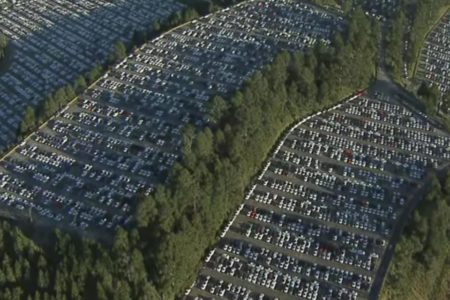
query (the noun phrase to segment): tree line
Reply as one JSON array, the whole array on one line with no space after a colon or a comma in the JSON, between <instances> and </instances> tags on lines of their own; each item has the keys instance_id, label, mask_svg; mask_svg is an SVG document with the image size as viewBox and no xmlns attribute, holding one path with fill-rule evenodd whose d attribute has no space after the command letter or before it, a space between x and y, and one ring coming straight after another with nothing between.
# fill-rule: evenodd
<instances>
[{"instance_id":1,"label":"tree line","mask_svg":"<svg viewBox=\"0 0 450 300\"><path fill-rule=\"evenodd\" d=\"M89 71L85 74L77 77L72 84L68 84L57 89L42 99L37 107L27 106L18 129L18 140L21 140L33 131L66 105L77 96L81 94L92 84L96 81L111 67L118 62L124 59L132 50L165 31L169 29L198 17L198 14L195 9L189 7L180 12L173 13L165 23L161 24L157 21L151 24L147 31L135 31L132 39L127 45L120 41L116 43L107 59L105 63L98 63ZM1 34L0 36L0 59L1 57Z\"/></svg>"},{"instance_id":2,"label":"tree line","mask_svg":"<svg viewBox=\"0 0 450 300\"><path fill-rule=\"evenodd\" d=\"M6 54L6 50L8 45L8 40L7 36L2 33L0 33L0 61L4 58Z\"/></svg>"},{"instance_id":3,"label":"tree line","mask_svg":"<svg viewBox=\"0 0 450 300\"><path fill-rule=\"evenodd\" d=\"M311 3L322 6L326 8L337 8L341 11L346 14L350 12L354 6L355 7L356 7L364 3L360 0L361 1L355 0L310 0Z\"/></svg>"},{"instance_id":4,"label":"tree line","mask_svg":"<svg viewBox=\"0 0 450 300\"><path fill-rule=\"evenodd\" d=\"M119 229L111 246L57 232L47 242L39 244L26 236L21 230L4 222L0 224L0 258L3 262L2 272L6 274L2 282L0 273L0 299L52 299L111 299L115 300L142 299L173 299L193 282L206 250L213 245L223 224L233 213L243 199L245 190L270 152L278 137L289 125L310 114L335 104L345 96L368 85L375 77L379 25L365 16L362 11L356 10L349 20L347 30L343 33L337 33L330 48L320 44L305 52L288 53L283 51L268 65L245 82L241 89L226 99L216 96L209 103L208 117L212 125L202 129L187 125L183 133L182 158L174 166L167 185L158 186L153 194L147 197L140 196L135 213L136 224L128 231Z\"/></svg>"},{"instance_id":5,"label":"tree line","mask_svg":"<svg viewBox=\"0 0 450 300\"><path fill-rule=\"evenodd\" d=\"M427 195L413 212L408 223L403 232L400 240L395 247L395 253L386 277L380 299L396 299L403 300L419 299L442 300L447 299L450 292L449 284L450 280L450 172L443 179L439 180L437 176L433 176Z\"/></svg>"}]
</instances>

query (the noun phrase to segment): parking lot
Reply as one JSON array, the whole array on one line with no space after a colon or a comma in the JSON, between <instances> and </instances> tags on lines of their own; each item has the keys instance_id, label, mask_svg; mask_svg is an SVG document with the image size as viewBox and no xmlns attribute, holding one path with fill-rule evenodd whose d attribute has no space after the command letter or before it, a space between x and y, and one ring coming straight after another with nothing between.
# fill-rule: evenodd
<instances>
[{"instance_id":1,"label":"parking lot","mask_svg":"<svg viewBox=\"0 0 450 300\"><path fill-rule=\"evenodd\" d=\"M183 5L175 1L151 0L137 0L103 1L81 0L74 1L60 0L49 1L40 0L36 1L19 1L9 9L0 9L0 31L10 38L11 57L7 64L7 68L0 73L0 116L3 121L0 127L0 151L15 140L17 130L26 107L30 105L36 106L40 101L60 87L72 83L79 76L91 70L96 64L105 62L118 41L129 42L133 37L135 31L147 32L154 21L162 22L173 13L181 10Z\"/></svg>"},{"instance_id":2,"label":"parking lot","mask_svg":"<svg viewBox=\"0 0 450 300\"><path fill-rule=\"evenodd\" d=\"M450 136L433 127L425 117L414 113L399 104L394 97L375 91L365 94L360 94L333 108L307 118L292 128L275 151L233 218L221 234L221 238L214 249L208 254L196 281L186 296L186 300L213 299L367 299L397 222L421 183L430 170L450 161Z\"/></svg>"},{"instance_id":3,"label":"parking lot","mask_svg":"<svg viewBox=\"0 0 450 300\"><path fill-rule=\"evenodd\" d=\"M431 85L438 87L442 94L450 93L450 16L450 12L441 21L434 30L430 32L424 44L418 64L417 75L418 79L423 80Z\"/></svg>"},{"instance_id":4,"label":"parking lot","mask_svg":"<svg viewBox=\"0 0 450 300\"><path fill-rule=\"evenodd\" d=\"M281 50L297 51L312 45L319 40L329 44L332 31L341 27L343 21L318 9L290 0L280 1L252 1L197 20L176 29L146 44L108 72L96 85L85 92L75 104L67 107L0 162L0 190L3 196L0 206L20 219L48 222L51 227L70 228L79 231L111 231L119 225L127 225L131 220L131 213L138 194L148 195L158 183L164 182L168 172L179 155L181 142L181 130L188 122L199 127L207 125L206 104L211 97L218 94L225 96L238 89L245 80L268 62Z\"/></svg>"}]
</instances>

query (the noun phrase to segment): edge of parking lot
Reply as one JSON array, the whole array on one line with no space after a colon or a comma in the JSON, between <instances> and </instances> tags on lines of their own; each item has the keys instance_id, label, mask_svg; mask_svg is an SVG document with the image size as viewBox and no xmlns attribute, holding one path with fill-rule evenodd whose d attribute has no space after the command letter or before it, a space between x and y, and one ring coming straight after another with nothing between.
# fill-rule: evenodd
<instances>
[{"instance_id":1,"label":"edge of parking lot","mask_svg":"<svg viewBox=\"0 0 450 300\"><path fill-rule=\"evenodd\" d=\"M408 222L411 213L423 199L425 194L429 189L429 183L431 179L431 174L436 173L441 174L450 167L450 162L445 164L429 172L419 186L414 194L410 198L407 205L400 216L395 225L382 259L379 263L377 269L374 279L368 294L368 299L378 299L381 293L386 276L392 261L393 256L395 252L395 247L402 234L404 228ZM260 178L263 173L267 170L268 162L278 151L283 142L296 127L313 116L319 115L343 103L352 99L354 97L348 96L330 108L326 108L320 111L312 113L292 123L282 132L262 165L262 169L253 177L248 187L244 201L248 200L255 188L255 178ZM222 238L232 226L232 224L240 213L245 204L241 204L234 216L231 220L223 224L228 224L223 230L219 231ZM401 87L394 85L389 87L388 91L394 96L401 91L405 90ZM214 247L205 253L205 259L202 261L207 263L216 250ZM188 295L192 288L194 288L195 281L190 288L186 291L185 295ZM373 92L374 83L368 90ZM418 113L416 109L410 108L416 113ZM358 96L360 93L352 94ZM428 122L432 120L427 118ZM397 102L394 97L394 102ZM420 114L421 118L424 115Z\"/></svg>"},{"instance_id":2,"label":"edge of parking lot","mask_svg":"<svg viewBox=\"0 0 450 300\"><path fill-rule=\"evenodd\" d=\"M434 22L433 24L428 30L421 40L422 40L421 45L421 46L418 50L418 51L414 56L415 59L411 78L414 80L415 78L416 80L416 75L420 58L421 55L426 41L427 40L429 35L440 23L442 19L446 14L450 13L450 4L440 9L439 13L438 11L438 16L437 18Z\"/></svg>"},{"instance_id":3,"label":"edge of parking lot","mask_svg":"<svg viewBox=\"0 0 450 300\"><path fill-rule=\"evenodd\" d=\"M68 102L60 109L53 114L46 120L26 135L20 140L13 143L9 149L0 154L0 162L3 161L13 154L20 147L30 140L36 133L46 127L49 122L58 118L63 113L76 103L85 92L93 88L102 80L107 76L109 72L126 60L137 51L141 48L145 46L146 43L158 40L171 32L196 21L209 15L209 14L195 19L184 22L169 29L162 32L156 32L156 35L145 43L137 47L133 47L129 52L124 59L106 67L99 77L95 81L90 84L80 93ZM25 228L29 228L32 229L34 226L45 227L49 226L46 222L38 219L33 219L33 226L30 226L30 222L24 222ZM89 237L102 240L108 243L109 238L101 234L96 234L94 231L91 235L85 232L81 233L83 237ZM17 223L22 223L16 216L8 214L0 214L0 218L3 218L11 220ZM66 228L69 232L77 234L77 231L70 230L70 228ZM35 234L30 230L31 234ZM37 236L41 238L41 235ZM43 240L46 240L45 236ZM241 3L237 5L243 4Z\"/></svg>"},{"instance_id":4,"label":"edge of parking lot","mask_svg":"<svg viewBox=\"0 0 450 300\"><path fill-rule=\"evenodd\" d=\"M381 292L395 252L395 247L403 232L403 231L407 224L413 211L424 198L429 189L429 184L431 181L431 173L429 173L426 179L421 183L419 188L412 199L408 204L396 225L388 244L387 249L378 270L378 276L374 279L368 300L375 300L379 298ZM446 163L434 171L440 177L444 175L443 173L447 170L450 165L450 163Z\"/></svg>"},{"instance_id":5,"label":"edge of parking lot","mask_svg":"<svg viewBox=\"0 0 450 300\"><path fill-rule=\"evenodd\" d=\"M2 161L7 157L30 138L33 134L47 125L49 121L50 121L57 117L62 112L63 112L76 102L80 96L93 87L101 80L105 78L105 77L111 69L125 61L138 50L144 46L147 43L156 41L162 38L166 35L176 30L189 24L194 23L198 20L204 19L211 15L215 14L215 10L211 12L175 26L162 32L156 32L153 38L147 41L142 45L138 47L133 47L123 60L117 62L107 67L105 71L101 74L99 78L93 82L84 90L78 95L71 100L62 108L53 114L53 115L27 135L20 141L16 141L11 148L0 154L0 161ZM250 0L248 1L243 1L233 6L234 7L238 7L247 3L256 0ZM1 68L0 71L1 74Z\"/></svg>"},{"instance_id":6,"label":"edge of parking lot","mask_svg":"<svg viewBox=\"0 0 450 300\"><path fill-rule=\"evenodd\" d=\"M63 112L76 102L82 94L92 88L101 80L105 78L105 77L111 69L125 61L139 49L145 45L145 43L139 47L134 47L127 55L124 59L115 63L107 68L100 76L100 77L93 82L84 90L78 95L71 100L62 108L53 114L53 115L27 135L20 141L15 143L10 149L0 155L0 161L2 161L12 153L19 147L24 143L29 140L29 138L39 130L43 128L52 120L59 116L60 113ZM158 40L166 35L179 28L203 18L210 14L185 22L167 30L156 35L155 37L148 41L146 43ZM245 2L243 2L236 5L240 5Z\"/></svg>"},{"instance_id":7,"label":"edge of parking lot","mask_svg":"<svg viewBox=\"0 0 450 300\"><path fill-rule=\"evenodd\" d=\"M261 164L261 170L256 173L250 180L247 186L244 198L241 204L236 209L231 211L229 217L223 223L222 228L218 231L217 238L217 242L209 248L205 250L202 260L202 265L209 260L215 251L216 245L220 238L224 237L231 227L231 226L240 213L244 206L244 202L251 196L255 189L255 181L259 180L268 168L268 164L281 147L283 143L292 132L296 128L304 122L314 116L319 115L324 112L332 109L354 99L362 93L366 91L370 87L365 87L353 92L348 91L342 92L348 96L343 97L340 101L329 106L321 110L315 111L305 116L298 118L291 123L280 133L278 138L266 155L266 159ZM187 296L195 285L195 280L186 290L184 296Z\"/></svg>"},{"instance_id":8,"label":"edge of parking lot","mask_svg":"<svg viewBox=\"0 0 450 300\"><path fill-rule=\"evenodd\" d=\"M296 120L291 123L283 130L279 134L279 135L271 149L268 151L266 159L263 162L261 166L267 166L268 161L277 153L282 144L293 130L304 121L308 120L310 117L315 116L334 108L335 107L352 99L353 97L349 96L345 98L334 104L330 108L326 108L322 110L314 112L308 115L309 116L302 117L300 121ZM71 100L60 110L54 114L47 120L36 129L26 136L24 139L5 154L0 156L0 161L4 159L12 153L17 150L17 148L30 139L35 133L43 128L47 125L49 121L59 117L61 113L74 104L79 98L78 96ZM154 41L176 29L192 22L193 21L189 21L174 27L167 31L165 31L153 39L152 40ZM108 70L105 70L100 78L91 84L89 86L86 90L90 89L97 84L99 80L103 79L108 73ZM247 187L251 187L256 175L250 179L250 183ZM247 195L251 195L253 190L250 190ZM266 167L265 169L260 173L264 173L266 171ZM238 213L239 213L241 208L239 208ZM129 53L132 54L133 50ZM231 222L235 221L233 219ZM256 174L260 174L259 172Z\"/></svg>"}]
</instances>

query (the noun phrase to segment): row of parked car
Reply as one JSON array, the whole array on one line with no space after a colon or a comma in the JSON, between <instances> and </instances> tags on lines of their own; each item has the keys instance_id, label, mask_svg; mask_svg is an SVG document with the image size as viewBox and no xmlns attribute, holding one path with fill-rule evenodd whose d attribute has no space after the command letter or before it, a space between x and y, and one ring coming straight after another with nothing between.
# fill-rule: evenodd
<instances>
[{"instance_id":1,"label":"row of parked car","mask_svg":"<svg viewBox=\"0 0 450 300\"><path fill-rule=\"evenodd\" d=\"M450 137L432 126L426 117L419 115L396 103L393 97L376 92L372 94L355 96L351 100L308 118L295 126L283 140L267 164L232 222L221 235L222 239L208 256L197 280L187 294L186 299L287 299L291 298L310 299L363 299L368 297L386 248L399 219L415 191L427 180L426 174L432 169L450 161ZM231 282L251 290L250 295L235 294L227 285Z\"/></svg>"},{"instance_id":2,"label":"row of parked car","mask_svg":"<svg viewBox=\"0 0 450 300\"><path fill-rule=\"evenodd\" d=\"M225 96L234 92L252 74L261 68L282 50L295 51L312 45L319 40L329 44L332 31L342 26L342 20L313 7L293 0L272 1L247 2L189 23L165 34L137 49L79 97L76 103L65 108L42 128L38 130L0 163L0 172L4 177L0 184L1 192L18 196L23 206L22 217L26 218L38 214L55 226L93 231L113 229L117 226L129 224L137 195L149 195L156 184L164 182L170 169L180 154L182 128L189 123L200 128L208 124L207 103L215 94ZM9 205L10 212L17 211L15 205ZM42 206L37 208L30 204Z\"/></svg>"},{"instance_id":3,"label":"row of parked car","mask_svg":"<svg viewBox=\"0 0 450 300\"><path fill-rule=\"evenodd\" d=\"M148 32L154 21L163 22L172 14L182 9L184 5L176 1L150 0L137 0L101 1L83 0L75 1L59 0L49 1L39 0L37 1L17 1L11 8L0 9L0 31L10 39L10 53L7 57L6 69L0 76L0 116L4 121L0 128L0 150L15 140L16 132L24 111L28 105L35 106L58 87L71 83L79 76L91 70L96 64L105 62L113 51L115 43L119 41L126 42L131 41L136 30Z\"/></svg>"},{"instance_id":4,"label":"row of parked car","mask_svg":"<svg viewBox=\"0 0 450 300\"><path fill-rule=\"evenodd\" d=\"M447 15L443 17L439 24L429 33L423 47L420 57L418 65L417 77L431 85L438 87L442 94L450 93L450 12ZM444 102L445 105L444 110L448 112L449 104Z\"/></svg>"}]
</instances>

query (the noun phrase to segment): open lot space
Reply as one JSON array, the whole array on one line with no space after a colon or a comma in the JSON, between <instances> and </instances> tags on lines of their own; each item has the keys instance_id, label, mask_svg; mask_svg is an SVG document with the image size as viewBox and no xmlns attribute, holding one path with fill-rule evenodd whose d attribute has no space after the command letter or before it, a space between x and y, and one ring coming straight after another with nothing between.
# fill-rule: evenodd
<instances>
[{"instance_id":1,"label":"open lot space","mask_svg":"<svg viewBox=\"0 0 450 300\"><path fill-rule=\"evenodd\" d=\"M277 148L236 214L223 232L215 248L209 253L196 281L185 299L256 299L260 300L279 299L367 299L387 249L395 242L392 237L404 212L424 182L429 171L450 162L450 139L449 135L433 127L424 116L414 113L396 102L395 98L377 91L373 91L368 94L360 94L333 108L305 119L292 128Z\"/></svg>"},{"instance_id":2,"label":"open lot space","mask_svg":"<svg viewBox=\"0 0 450 300\"><path fill-rule=\"evenodd\" d=\"M206 103L214 95L227 95L239 88L245 79L265 65L281 50L297 51L309 46L320 40L329 44L332 31L343 26L342 20L313 7L290 0L280 1L251 1L198 20L174 30L141 47L106 75L92 88L82 95L77 103L66 108L0 162L0 186L1 196L0 207L17 218L30 219L49 223L52 227L71 228L78 230L109 230L129 223L137 194L149 194L157 183L163 182L169 170L179 155L182 129L187 123L203 126L207 124Z\"/></svg>"},{"instance_id":3,"label":"open lot space","mask_svg":"<svg viewBox=\"0 0 450 300\"><path fill-rule=\"evenodd\" d=\"M153 0L133 0L105 1L79 0L75 1L59 0L43 0L19 1L11 8L0 10L0 31L9 37L12 56L7 63L8 67L0 72L0 116L3 121L0 127L0 151L15 140L17 130L26 107L30 105L36 106L40 101L58 88L71 83L79 76L91 70L96 64L105 62L118 41L129 42L136 31L148 32L154 21L164 22L172 13L182 10L183 5L175 1Z\"/></svg>"}]
</instances>

